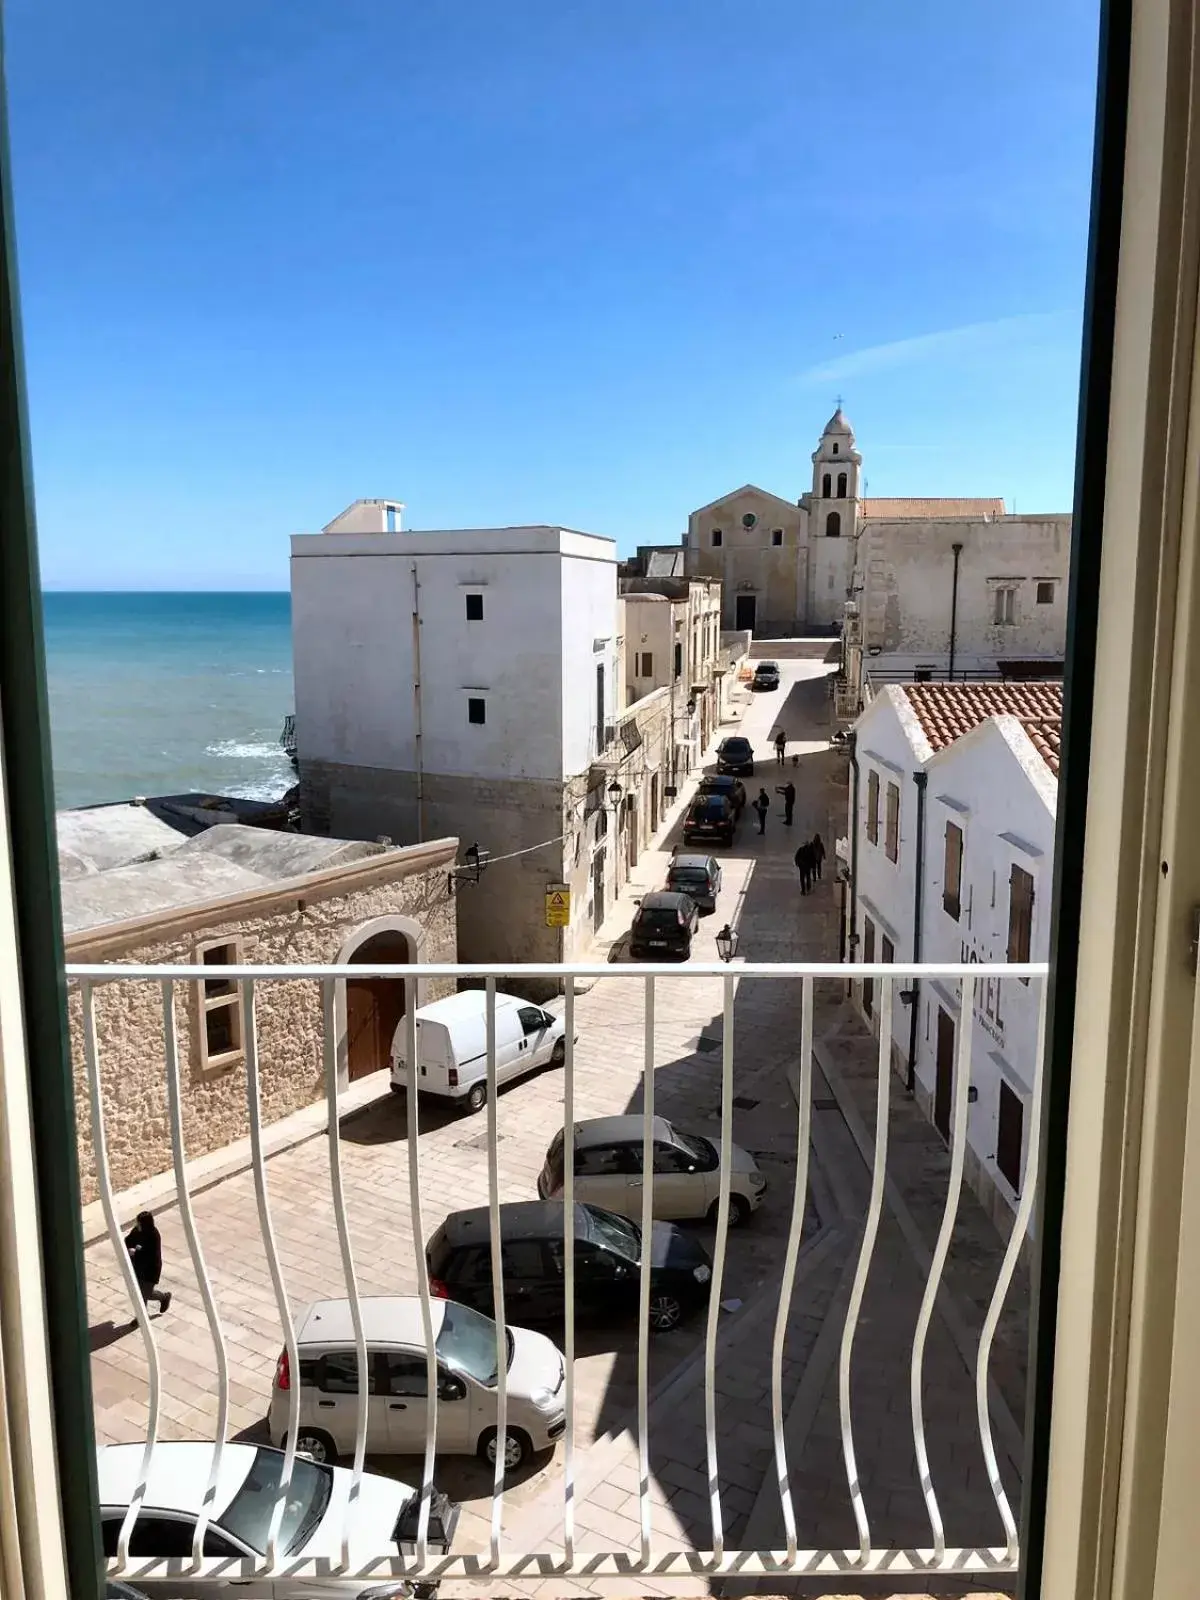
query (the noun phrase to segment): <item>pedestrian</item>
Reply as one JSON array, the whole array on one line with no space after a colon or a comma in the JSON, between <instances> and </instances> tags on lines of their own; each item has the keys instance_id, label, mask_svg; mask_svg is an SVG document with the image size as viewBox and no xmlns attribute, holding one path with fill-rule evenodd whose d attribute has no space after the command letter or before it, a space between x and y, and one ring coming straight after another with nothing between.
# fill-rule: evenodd
<instances>
[{"instance_id":1,"label":"pedestrian","mask_svg":"<svg viewBox=\"0 0 1200 1600\"><path fill-rule=\"evenodd\" d=\"M797 849L794 859L800 876L802 895L808 895L811 886L814 867L811 844L806 842Z\"/></svg>"},{"instance_id":2,"label":"pedestrian","mask_svg":"<svg viewBox=\"0 0 1200 1600\"><path fill-rule=\"evenodd\" d=\"M139 1213L133 1227L125 1237L125 1242L144 1303L148 1306L151 1299L156 1301L162 1313L168 1311L171 1301L171 1293L160 1291L157 1286L162 1274L162 1250L161 1237L151 1212L145 1211Z\"/></svg>"},{"instance_id":3,"label":"pedestrian","mask_svg":"<svg viewBox=\"0 0 1200 1600\"><path fill-rule=\"evenodd\" d=\"M796 794L795 785L790 781L784 786L777 786L776 793L783 797L784 805L784 822L786 826L792 826Z\"/></svg>"},{"instance_id":4,"label":"pedestrian","mask_svg":"<svg viewBox=\"0 0 1200 1600\"><path fill-rule=\"evenodd\" d=\"M822 875L822 865L826 852L821 836L817 832L811 842L815 872L815 876L819 879Z\"/></svg>"},{"instance_id":5,"label":"pedestrian","mask_svg":"<svg viewBox=\"0 0 1200 1600\"><path fill-rule=\"evenodd\" d=\"M765 789L761 788L759 794L753 804L753 808L758 815L759 825L758 831L760 835L765 834L765 823L770 805L769 798Z\"/></svg>"},{"instance_id":6,"label":"pedestrian","mask_svg":"<svg viewBox=\"0 0 1200 1600\"><path fill-rule=\"evenodd\" d=\"M779 729L775 735L774 742L777 759L777 764L781 766L785 765L786 737L784 730Z\"/></svg>"}]
</instances>

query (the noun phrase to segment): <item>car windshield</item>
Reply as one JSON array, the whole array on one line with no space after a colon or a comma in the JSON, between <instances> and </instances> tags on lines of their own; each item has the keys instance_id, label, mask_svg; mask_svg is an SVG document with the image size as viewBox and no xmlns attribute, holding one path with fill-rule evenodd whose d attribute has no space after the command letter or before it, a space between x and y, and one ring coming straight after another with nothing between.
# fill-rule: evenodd
<instances>
[{"instance_id":1,"label":"car windshield","mask_svg":"<svg viewBox=\"0 0 1200 1600\"><path fill-rule=\"evenodd\" d=\"M260 1448L241 1487L219 1519L219 1527L257 1553L265 1553L268 1533L281 1477L284 1453L272 1449ZM333 1481L331 1469L297 1457L294 1462L292 1476L279 1532L279 1546L289 1555L304 1546L320 1523L330 1499Z\"/></svg>"},{"instance_id":2,"label":"car windshield","mask_svg":"<svg viewBox=\"0 0 1200 1600\"><path fill-rule=\"evenodd\" d=\"M642 907L637 914L637 920L640 925L659 927L678 925L679 913L674 907L650 908Z\"/></svg>"},{"instance_id":3,"label":"car windshield","mask_svg":"<svg viewBox=\"0 0 1200 1600\"><path fill-rule=\"evenodd\" d=\"M496 1347L496 1324L492 1319L466 1306L446 1300L444 1320L435 1345L437 1356L445 1365L487 1387L495 1386L497 1378ZM513 1360L514 1343L511 1330L506 1329L509 1368Z\"/></svg>"},{"instance_id":4,"label":"car windshield","mask_svg":"<svg viewBox=\"0 0 1200 1600\"><path fill-rule=\"evenodd\" d=\"M632 1261L639 1260L641 1247L641 1232L634 1224L612 1213L585 1206L592 1240Z\"/></svg>"},{"instance_id":5,"label":"car windshield","mask_svg":"<svg viewBox=\"0 0 1200 1600\"><path fill-rule=\"evenodd\" d=\"M672 1137L675 1144L689 1155L693 1159L707 1163L713 1159L714 1153L712 1145L702 1138L683 1133L672 1126Z\"/></svg>"}]
</instances>

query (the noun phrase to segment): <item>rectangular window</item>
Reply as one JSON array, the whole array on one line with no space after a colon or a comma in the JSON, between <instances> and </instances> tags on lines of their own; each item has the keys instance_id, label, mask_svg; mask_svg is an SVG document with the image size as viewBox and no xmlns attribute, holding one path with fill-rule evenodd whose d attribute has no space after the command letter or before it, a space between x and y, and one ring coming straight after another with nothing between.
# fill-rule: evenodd
<instances>
[{"instance_id":1,"label":"rectangular window","mask_svg":"<svg viewBox=\"0 0 1200 1600\"><path fill-rule=\"evenodd\" d=\"M879 820L879 774L873 770L868 775L866 830L868 841L873 844L878 844Z\"/></svg>"},{"instance_id":2,"label":"rectangular window","mask_svg":"<svg viewBox=\"0 0 1200 1600\"><path fill-rule=\"evenodd\" d=\"M652 652L642 652L640 656L639 676L648 678L653 675L653 657Z\"/></svg>"},{"instance_id":3,"label":"rectangular window","mask_svg":"<svg viewBox=\"0 0 1200 1600\"><path fill-rule=\"evenodd\" d=\"M887 787L886 804L886 838L885 845L887 858L894 863L898 861L900 793L897 783L889 782Z\"/></svg>"},{"instance_id":4,"label":"rectangular window","mask_svg":"<svg viewBox=\"0 0 1200 1600\"><path fill-rule=\"evenodd\" d=\"M883 963L894 963L895 957L895 951L893 941L886 935L881 935L880 952L880 958Z\"/></svg>"},{"instance_id":5,"label":"rectangular window","mask_svg":"<svg viewBox=\"0 0 1200 1600\"><path fill-rule=\"evenodd\" d=\"M723 531L718 528L713 528L711 535L711 543L713 548L721 547L723 540Z\"/></svg>"},{"instance_id":6,"label":"rectangular window","mask_svg":"<svg viewBox=\"0 0 1200 1600\"><path fill-rule=\"evenodd\" d=\"M198 1035L201 1067L232 1064L242 1054L241 1003L241 988L237 980L216 976L197 985L199 1021ZM197 963L214 967L236 965L240 959L239 941L233 940L198 946L196 953Z\"/></svg>"},{"instance_id":7,"label":"rectangular window","mask_svg":"<svg viewBox=\"0 0 1200 1600\"><path fill-rule=\"evenodd\" d=\"M863 954L863 963L872 963L875 959L875 925L869 917L864 917ZM868 1016L873 1016L874 978L866 977L862 982L862 1001L864 1010Z\"/></svg>"},{"instance_id":8,"label":"rectangular window","mask_svg":"<svg viewBox=\"0 0 1200 1600\"><path fill-rule=\"evenodd\" d=\"M1020 1191L1023 1132L1023 1106L1020 1098L1005 1081L1001 1080L999 1092L997 1143L996 1159L998 1168L1015 1193Z\"/></svg>"},{"instance_id":9,"label":"rectangular window","mask_svg":"<svg viewBox=\"0 0 1200 1600\"><path fill-rule=\"evenodd\" d=\"M963 833L958 825L947 821L945 834L943 905L945 912L957 921L961 914L961 871L963 856Z\"/></svg>"},{"instance_id":10,"label":"rectangular window","mask_svg":"<svg viewBox=\"0 0 1200 1600\"><path fill-rule=\"evenodd\" d=\"M777 547L783 544L783 529L774 529L772 532L772 545Z\"/></svg>"},{"instance_id":11,"label":"rectangular window","mask_svg":"<svg viewBox=\"0 0 1200 1600\"><path fill-rule=\"evenodd\" d=\"M999 626L1015 624L1015 611L1016 589L1011 587L1003 587L995 589L994 602L994 623Z\"/></svg>"},{"instance_id":12,"label":"rectangular window","mask_svg":"<svg viewBox=\"0 0 1200 1600\"><path fill-rule=\"evenodd\" d=\"M673 674L676 681L682 676L683 668L683 647L682 642L676 642L674 646Z\"/></svg>"},{"instance_id":13,"label":"rectangular window","mask_svg":"<svg viewBox=\"0 0 1200 1600\"><path fill-rule=\"evenodd\" d=\"M1036 603L1040 605L1052 604L1055 597L1055 585L1053 581L1039 581L1036 586Z\"/></svg>"},{"instance_id":14,"label":"rectangular window","mask_svg":"<svg viewBox=\"0 0 1200 1600\"><path fill-rule=\"evenodd\" d=\"M1012 963L1024 963L1030 960L1032 916L1034 897L1034 885L1032 876L1022 868L1014 864L1011 868L1010 879L1007 960ZM1021 982L1028 984L1028 978L1022 978Z\"/></svg>"},{"instance_id":15,"label":"rectangular window","mask_svg":"<svg viewBox=\"0 0 1200 1600\"><path fill-rule=\"evenodd\" d=\"M596 705L595 709L596 721L596 750L603 750L607 745L605 722L606 699L605 690L605 665L601 663L596 666Z\"/></svg>"},{"instance_id":16,"label":"rectangular window","mask_svg":"<svg viewBox=\"0 0 1200 1600\"><path fill-rule=\"evenodd\" d=\"M486 707L485 700L480 697L469 697L467 703L469 724L483 725L486 723Z\"/></svg>"},{"instance_id":17,"label":"rectangular window","mask_svg":"<svg viewBox=\"0 0 1200 1600\"><path fill-rule=\"evenodd\" d=\"M466 612L466 620L471 621L482 621L484 616L484 601L482 593L468 593L465 598Z\"/></svg>"}]
</instances>

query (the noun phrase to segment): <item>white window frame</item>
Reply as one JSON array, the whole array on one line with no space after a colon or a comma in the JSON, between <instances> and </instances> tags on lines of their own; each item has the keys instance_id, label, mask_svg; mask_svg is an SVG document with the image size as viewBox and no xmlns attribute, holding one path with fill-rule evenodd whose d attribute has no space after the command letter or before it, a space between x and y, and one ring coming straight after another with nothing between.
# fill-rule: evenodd
<instances>
[{"instance_id":1,"label":"white window frame","mask_svg":"<svg viewBox=\"0 0 1200 1600\"><path fill-rule=\"evenodd\" d=\"M197 1026L196 1030L199 1071L224 1070L244 1061L244 1042L242 1024L242 983L238 980L230 980L232 986L229 993L209 996L206 992L206 980L197 980L195 985ZM210 1014L227 1009L232 1013L232 1031L236 1044L230 1049L213 1054L209 1048L207 1019ZM223 966L240 964L242 957L242 943L239 937L204 940L195 946L194 959L197 965L205 964L205 954L216 949L230 949L232 953L230 961L213 965L215 978Z\"/></svg>"}]
</instances>

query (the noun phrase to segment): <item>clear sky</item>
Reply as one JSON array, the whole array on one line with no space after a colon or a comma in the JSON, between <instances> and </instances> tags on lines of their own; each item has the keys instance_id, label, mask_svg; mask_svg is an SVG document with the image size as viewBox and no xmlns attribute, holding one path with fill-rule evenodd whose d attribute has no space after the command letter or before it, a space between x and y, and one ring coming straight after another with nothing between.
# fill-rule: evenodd
<instances>
[{"instance_id":1,"label":"clear sky","mask_svg":"<svg viewBox=\"0 0 1200 1600\"><path fill-rule=\"evenodd\" d=\"M811 487L810 453L839 393L856 430L871 494L1001 494L1021 512L1070 509L1094 95L1096 6L1092 1L857 0L425 0L8 0L7 67L31 421L44 580L55 587L287 587L287 535L316 529L360 495L403 498L411 528L557 522L634 543L677 539L690 510L749 480L792 499Z\"/></svg>"}]
</instances>

